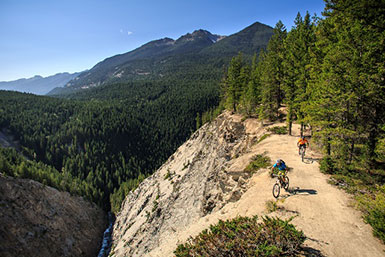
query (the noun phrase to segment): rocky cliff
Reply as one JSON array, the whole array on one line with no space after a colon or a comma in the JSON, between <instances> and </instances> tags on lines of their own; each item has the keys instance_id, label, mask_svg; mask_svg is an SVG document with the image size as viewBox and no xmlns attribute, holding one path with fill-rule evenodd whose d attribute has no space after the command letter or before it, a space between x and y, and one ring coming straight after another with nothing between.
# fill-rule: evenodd
<instances>
[{"instance_id":1,"label":"rocky cliff","mask_svg":"<svg viewBox=\"0 0 385 257\"><path fill-rule=\"evenodd\" d=\"M79 197L70 196L69 193L61 192L55 189L31 180L6 177L0 174L0 256L8 257L21 256L45 256L49 257L54 256L96 256L100 247L104 229L107 227L105 213L95 205L88 202Z\"/></svg>"},{"instance_id":2,"label":"rocky cliff","mask_svg":"<svg viewBox=\"0 0 385 257\"><path fill-rule=\"evenodd\" d=\"M171 256L177 242L177 233L182 233L193 223L210 213L219 211L228 203L237 201L247 189L247 182L251 175L243 170L252 158L252 154L247 154L250 148L265 131L255 119L248 122L242 122L240 116L225 113L213 122L205 125L193 134L191 138L177 150L157 172L147 179L133 192L129 194L123 204L114 226L113 239L113 249L110 255L117 256Z\"/></svg>"}]
</instances>

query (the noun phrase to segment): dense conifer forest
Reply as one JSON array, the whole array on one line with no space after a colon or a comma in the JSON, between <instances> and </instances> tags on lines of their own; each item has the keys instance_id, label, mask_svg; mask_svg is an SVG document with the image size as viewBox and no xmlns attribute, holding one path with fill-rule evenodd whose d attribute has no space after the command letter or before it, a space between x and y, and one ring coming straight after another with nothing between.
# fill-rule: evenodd
<instances>
[{"instance_id":1,"label":"dense conifer forest","mask_svg":"<svg viewBox=\"0 0 385 257\"><path fill-rule=\"evenodd\" d=\"M50 169L43 169L47 176L52 171L56 175L45 181L52 185L56 185L71 192L79 192L108 210L110 206L110 195L117 192L112 198L115 211L124 197L123 191L127 192L142 179L155 171L196 128L196 115L218 105L218 90L213 82L177 83L177 87L169 80L155 83L147 82L125 83L110 85L72 96L79 99L61 99L4 91L0 92L0 127L5 128L7 133L18 139L21 146L21 153L31 161L21 160L14 151L3 151L0 160L0 168L23 177L33 177L37 175L27 175L20 171L22 165L37 167L41 164L49 165ZM85 182L88 186L86 190L75 188L79 184L67 182L69 178ZM16 158L18 162L10 162L8 158ZM44 178L39 175L35 178L44 182ZM87 95L87 100L83 99L83 94ZM116 191L122 186L122 191Z\"/></svg>"}]
</instances>

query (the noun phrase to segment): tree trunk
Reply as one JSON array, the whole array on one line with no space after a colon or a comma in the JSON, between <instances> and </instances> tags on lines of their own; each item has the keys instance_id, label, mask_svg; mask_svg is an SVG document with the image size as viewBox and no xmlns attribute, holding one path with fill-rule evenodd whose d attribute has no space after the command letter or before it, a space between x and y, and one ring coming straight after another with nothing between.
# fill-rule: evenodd
<instances>
[{"instance_id":1,"label":"tree trunk","mask_svg":"<svg viewBox=\"0 0 385 257\"><path fill-rule=\"evenodd\" d=\"M289 123L288 132L291 137L292 134L292 123L290 120Z\"/></svg>"},{"instance_id":2,"label":"tree trunk","mask_svg":"<svg viewBox=\"0 0 385 257\"><path fill-rule=\"evenodd\" d=\"M374 163L375 159L375 150L377 142L377 129L375 125L372 125L370 129L368 141L368 149L369 161L372 163Z\"/></svg>"},{"instance_id":3,"label":"tree trunk","mask_svg":"<svg viewBox=\"0 0 385 257\"><path fill-rule=\"evenodd\" d=\"M348 163L351 164L353 159L353 154L355 146L355 142L353 138L350 149L350 153Z\"/></svg>"},{"instance_id":4,"label":"tree trunk","mask_svg":"<svg viewBox=\"0 0 385 257\"><path fill-rule=\"evenodd\" d=\"M330 156L331 156L331 143L330 145L331 138L328 136L326 144L327 155Z\"/></svg>"},{"instance_id":5,"label":"tree trunk","mask_svg":"<svg viewBox=\"0 0 385 257\"><path fill-rule=\"evenodd\" d=\"M303 122L301 122L300 135L300 137L304 137L303 136L304 125Z\"/></svg>"}]
</instances>

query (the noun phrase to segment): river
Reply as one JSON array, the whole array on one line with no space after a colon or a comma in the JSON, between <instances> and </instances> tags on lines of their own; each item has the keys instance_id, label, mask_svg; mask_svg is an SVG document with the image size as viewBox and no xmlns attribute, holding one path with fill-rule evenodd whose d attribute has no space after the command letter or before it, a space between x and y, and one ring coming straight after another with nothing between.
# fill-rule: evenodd
<instances>
[{"instance_id":1,"label":"river","mask_svg":"<svg viewBox=\"0 0 385 257\"><path fill-rule=\"evenodd\" d=\"M111 250L112 237L113 227L115 219L114 215L112 213L108 213L109 226L108 227L105 231L103 237L103 239L100 251L99 252L98 257L107 257L109 254Z\"/></svg>"}]
</instances>

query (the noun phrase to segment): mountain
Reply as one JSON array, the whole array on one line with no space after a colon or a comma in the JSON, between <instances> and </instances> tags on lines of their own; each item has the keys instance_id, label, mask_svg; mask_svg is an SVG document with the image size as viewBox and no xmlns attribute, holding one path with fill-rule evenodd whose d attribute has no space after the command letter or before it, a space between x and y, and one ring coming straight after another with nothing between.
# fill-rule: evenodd
<instances>
[{"instance_id":1,"label":"mountain","mask_svg":"<svg viewBox=\"0 0 385 257\"><path fill-rule=\"evenodd\" d=\"M257 22L247 27L239 32L229 36L207 48L203 49L201 53L209 55L218 55L234 56L241 52L246 55L253 55L256 53L258 54L261 50L266 48L268 42L273 34L273 30L270 26Z\"/></svg>"},{"instance_id":2,"label":"mountain","mask_svg":"<svg viewBox=\"0 0 385 257\"><path fill-rule=\"evenodd\" d=\"M59 73L48 77L44 77L37 75L33 77L28 79L24 78L13 81L4 82L0 82L0 89L4 90L8 90L17 91L36 94L39 95L44 95L56 87L62 87L70 81L76 78L80 73L73 73L71 74L66 72L64 73Z\"/></svg>"},{"instance_id":3,"label":"mountain","mask_svg":"<svg viewBox=\"0 0 385 257\"><path fill-rule=\"evenodd\" d=\"M130 52L110 57L100 62L88 71L81 74L75 79L67 83L64 88L58 88L48 93L51 95L70 93L85 89L108 84L127 81L148 80L154 81L168 77L183 76L191 70L200 69L193 73L197 75L213 76L219 80L223 73L223 69L234 55L241 51L247 56L251 56L256 53L258 54L260 50L266 48L268 42L273 33L273 29L266 25L256 22L243 30L230 36L222 36L213 34L205 30L200 29L182 36L176 40L169 38L164 38L150 42Z\"/></svg>"},{"instance_id":4,"label":"mountain","mask_svg":"<svg viewBox=\"0 0 385 257\"><path fill-rule=\"evenodd\" d=\"M18 256L39 256L43 257L58 256L97 256L98 251L101 244L103 234L103 230L106 226L106 216L104 212L94 204L86 201L80 197L71 196L68 192L61 192L55 189L32 180L14 178L6 176L0 173L0 246L1 256L5 257Z\"/></svg>"}]
</instances>

